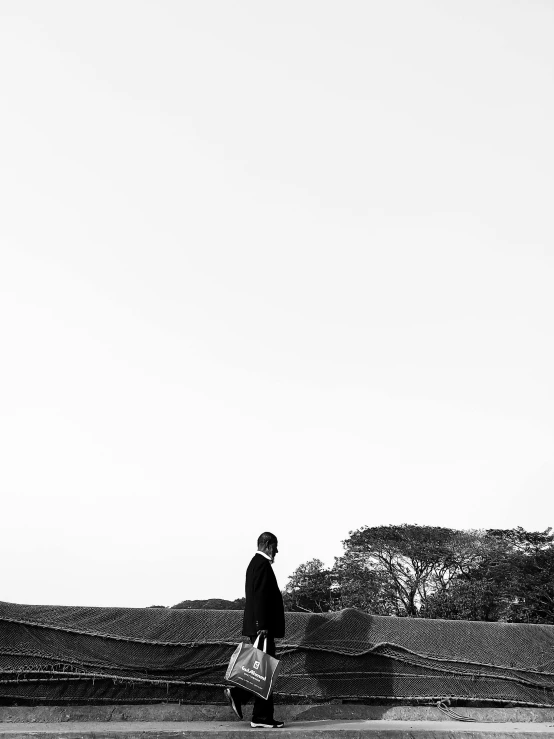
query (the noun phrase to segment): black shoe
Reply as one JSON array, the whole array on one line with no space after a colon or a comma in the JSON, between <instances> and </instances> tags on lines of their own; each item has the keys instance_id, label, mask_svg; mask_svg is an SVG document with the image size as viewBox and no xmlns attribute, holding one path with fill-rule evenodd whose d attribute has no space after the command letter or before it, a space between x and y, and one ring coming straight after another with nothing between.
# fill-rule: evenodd
<instances>
[{"instance_id":1,"label":"black shoe","mask_svg":"<svg viewBox=\"0 0 554 739\"><path fill-rule=\"evenodd\" d=\"M228 688L224 689L224 694L228 701L232 710L238 718L238 719L242 720L243 717L240 704L239 704L234 700L231 689Z\"/></svg>"},{"instance_id":2,"label":"black shoe","mask_svg":"<svg viewBox=\"0 0 554 739\"><path fill-rule=\"evenodd\" d=\"M284 722L274 720L272 721L251 721L251 728L264 728L268 729L275 728L284 728Z\"/></svg>"}]
</instances>

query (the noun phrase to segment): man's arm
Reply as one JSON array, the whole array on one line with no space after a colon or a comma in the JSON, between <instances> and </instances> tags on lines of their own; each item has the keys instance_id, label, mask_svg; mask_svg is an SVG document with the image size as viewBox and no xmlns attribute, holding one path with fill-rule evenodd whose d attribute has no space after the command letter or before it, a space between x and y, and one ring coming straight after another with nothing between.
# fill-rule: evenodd
<instances>
[{"instance_id":1,"label":"man's arm","mask_svg":"<svg viewBox=\"0 0 554 739\"><path fill-rule=\"evenodd\" d=\"M269 565L264 565L255 571L253 579L253 589L254 613L257 635L266 636L268 635L269 616L268 609L270 601L269 596L270 592L269 571Z\"/></svg>"}]
</instances>

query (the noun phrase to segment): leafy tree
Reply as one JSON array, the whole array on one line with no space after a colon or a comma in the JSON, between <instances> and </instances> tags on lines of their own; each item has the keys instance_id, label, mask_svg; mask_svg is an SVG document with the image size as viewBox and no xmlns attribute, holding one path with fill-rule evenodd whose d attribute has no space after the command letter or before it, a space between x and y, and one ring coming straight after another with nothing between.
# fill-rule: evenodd
<instances>
[{"instance_id":1,"label":"leafy tree","mask_svg":"<svg viewBox=\"0 0 554 739\"><path fill-rule=\"evenodd\" d=\"M554 623L554 537L549 528L543 532L528 532L520 527L507 530L495 529L487 531L481 538L482 542L481 556L471 569L458 575L449 588L429 598L419 614L425 617L476 620L545 623Z\"/></svg>"},{"instance_id":2,"label":"leafy tree","mask_svg":"<svg viewBox=\"0 0 554 739\"><path fill-rule=\"evenodd\" d=\"M285 607L290 611L301 611L315 613L327 612L333 609L333 589L332 572L317 558L300 565L292 574L286 586L284 595Z\"/></svg>"},{"instance_id":3,"label":"leafy tree","mask_svg":"<svg viewBox=\"0 0 554 739\"><path fill-rule=\"evenodd\" d=\"M552 549L554 542L554 535L551 527L541 532L531 532L527 531L521 527L517 527L513 529L490 529L486 531L487 536L497 541L506 544L509 551L516 552L527 555L532 555Z\"/></svg>"},{"instance_id":4,"label":"leafy tree","mask_svg":"<svg viewBox=\"0 0 554 739\"><path fill-rule=\"evenodd\" d=\"M543 532L527 532L521 526L514 529L504 530L491 529L486 532L489 543L489 556L485 558L481 565L473 574L473 578L485 577L495 582L503 608L500 616L501 620L515 622L554 623L554 536L550 527Z\"/></svg>"},{"instance_id":5,"label":"leafy tree","mask_svg":"<svg viewBox=\"0 0 554 739\"><path fill-rule=\"evenodd\" d=\"M374 527L365 527L350 533L350 538L343 542L347 554L357 559L358 563L374 573L385 586L381 594L381 603L389 603L390 613L400 616L417 616L421 607L432 594L440 590L446 590L453 579L471 568L482 556L482 542L478 532L464 532L442 527L403 524Z\"/></svg>"},{"instance_id":6,"label":"leafy tree","mask_svg":"<svg viewBox=\"0 0 554 739\"><path fill-rule=\"evenodd\" d=\"M511 599L506 612L506 620L512 622L545 623L554 624L554 547L547 550L539 550L532 554L515 554L512 559L510 590Z\"/></svg>"},{"instance_id":7,"label":"leafy tree","mask_svg":"<svg viewBox=\"0 0 554 739\"><path fill-rule=\"evenodd\" d=\"M368 568L363 557L354 552L347 552L343 557L336 558L332 573L336 593L335 606L342 608L357 608L370 613L380 615L389 615L395 612L396 600L394 588L385 573Z\"/></svg>"},{"instance_id":8,"label":"leafy tree","mask_svg":"<svg viewBox=\"0 0 554 739\"><path fill-rule=\"evenodd\" d=\"M446 619L451 620L497 621L501 610L501 600L498 585L492 581L484 579L471 579L461 578L452 582L448 589L440 590L429 596L420 610L419 615L424 618Z\"/></svg>"}]
</instances>

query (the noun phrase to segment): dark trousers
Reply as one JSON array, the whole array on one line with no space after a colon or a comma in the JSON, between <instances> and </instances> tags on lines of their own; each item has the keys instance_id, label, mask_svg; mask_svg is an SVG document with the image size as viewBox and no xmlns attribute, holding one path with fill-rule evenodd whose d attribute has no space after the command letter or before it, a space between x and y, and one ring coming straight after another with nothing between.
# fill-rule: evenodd
<instances>
[{"instance_id":1,"label":"dark trousers","mask_svg":"<svg viewBox=\"0 0 554 739\"><path fill-rule=\"evenodd\" d=\"M274 708L273 697L272 693L267 700L261 698L238 686L230 688L235 702L241 705L247 704L253 696L254 700L252 715L252 722L271 722L274 718L273 714ZM276 649L273 637L267 636L267 653L271 656L275 657ZM259 648L263 648L264 640L260 638L260 643ZM251 643L255 642L256 637L250 637Z\"/></svg>"}]
</instances>

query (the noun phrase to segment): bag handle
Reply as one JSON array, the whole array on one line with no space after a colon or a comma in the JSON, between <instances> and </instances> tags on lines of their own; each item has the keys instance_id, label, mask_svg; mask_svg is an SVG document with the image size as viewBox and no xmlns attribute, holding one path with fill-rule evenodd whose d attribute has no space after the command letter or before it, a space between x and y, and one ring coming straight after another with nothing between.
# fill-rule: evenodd
<instances>
[{"instance_id":1,"label":"bag handle","mask_svg":"<svg viewBox=\"0 0 554 739\"><path fill-rule=\"evenodd\" d=\"M255 649L259 649L259 643L261 636L259 633L253 645ZM267 652L267 636L265 636L264 641L264 646L262 650L262 651Z\"/></svg>"}]
</instances>

